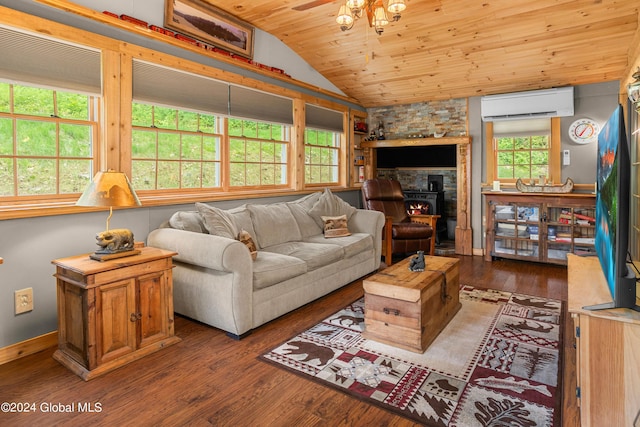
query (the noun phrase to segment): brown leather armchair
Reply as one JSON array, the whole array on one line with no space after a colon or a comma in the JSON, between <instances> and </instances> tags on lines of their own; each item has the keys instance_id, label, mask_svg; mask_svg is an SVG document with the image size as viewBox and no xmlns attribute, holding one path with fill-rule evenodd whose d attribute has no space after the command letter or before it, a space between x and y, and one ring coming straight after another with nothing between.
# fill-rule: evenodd
<instances>
[{"instance_id":1,"label":"brown leather armchair","mask_svg":"<svg viewBox=\"0 0 640 427\"><path fill-rule=\"evenodd\" d=\"M396 253L408 253L422 250L427 255L434 255L433 224L437 218L434 214L431 224L420 222L413 222L406 209L401 185L398 181L386 179L371 179L364 182L361 189L363 208L371 210L376 210L384 213L386 218L383 233L383 241L382 254L387 265L392 265L392 255Z\"/></svg>"}]
</instances>

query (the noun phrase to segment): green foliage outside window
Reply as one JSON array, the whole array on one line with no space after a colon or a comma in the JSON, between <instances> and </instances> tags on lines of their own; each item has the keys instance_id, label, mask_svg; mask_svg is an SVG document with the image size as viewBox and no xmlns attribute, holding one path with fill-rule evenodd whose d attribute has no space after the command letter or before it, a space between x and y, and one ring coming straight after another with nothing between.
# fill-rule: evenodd
<instances>
[{"instance_id":1,"label":"green foliage outside window","mask_svg":"<svg viewBox=\"0 0 640 427\"><path fill-rule=\"evenodd\" d=\"M550 144L548 135L533 135L535 136L517 137L504 137L496 138L496 166L498 175L498 179L516 179L520 178L527 182L542 175L549 177L549 154Z\"/></svg>"},{"instance_id":2,"label":"green foliage outside window","mask_svg":"<svg viewBox=\"0 0 640 427\"><path fill-rule=\"evenodd\" d=\"M94 135L97 124L93 118L94 110L91 106L95 99L86 95L0 82L0 196L27 196L77 193L83 191L93 175Z\"/></svg>"},{"instance_id":3,"label":"green foliage outside window","mask_svg":"<svg viewBox=\"0 0 640 427\"><path fill-rule=\"evenodd\" d=\"M234 187L251 186L275 186L287 184L287 174L289 131L288 127L283 125L233 118L229 118L228 122L230 171L230 186Z\"/></svg>"},{"instance_id":4,"label":"green foliage outside window","mask_svg":"<svg viewBox=\"0 0 640 427\"><path fill-rule=\"evenodd\" d=\"M328 184L337 183L339 179L339 162L340 134L334 132L307 128L305 131L305 182L311 184Z\"/></svg>"},{"instance_id":5,"label":"green foliage outside window","mask_svg":"<svg viewBox=\"0 0 640 427\"><path fill-rule=\"evenodd\" d=\"M220 145L221 135L215 133L218 119L212 115L138 103L132 103L132 184L137 190L214 188L220 186Z\"/></svg>"}]
</instances>

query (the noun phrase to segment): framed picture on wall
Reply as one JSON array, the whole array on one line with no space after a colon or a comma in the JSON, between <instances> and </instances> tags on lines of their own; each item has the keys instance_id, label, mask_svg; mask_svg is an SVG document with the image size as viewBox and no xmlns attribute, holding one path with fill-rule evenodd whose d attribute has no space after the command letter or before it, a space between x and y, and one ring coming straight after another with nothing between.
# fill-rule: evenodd
<instances>
[{"instance_id":1,"label":"framed picture on wall","mask_svg":"<svg viewBox=\"0 0 640 427\"><path fill-rule=\"evenodd\" d=\"M166 27L188 35L203 42L219 47L248 58L253 58L253 50L254 28L247 23L240 20L224 11L201 0L166 0L164 23Z\"/></svg>"}]
</instances>

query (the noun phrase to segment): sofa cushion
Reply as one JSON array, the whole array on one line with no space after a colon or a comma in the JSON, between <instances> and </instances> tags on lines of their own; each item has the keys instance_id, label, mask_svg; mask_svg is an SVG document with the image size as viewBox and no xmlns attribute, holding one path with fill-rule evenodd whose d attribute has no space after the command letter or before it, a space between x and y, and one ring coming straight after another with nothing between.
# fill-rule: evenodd
<instances>
[{"instance_id":1,"label":"sofa cushion","mask_svg":"<svg viewBox=\"0 0 640 427\"><path fill-rule=\"evenodd\" d=\"M331 244L342 246L345 254L345 258L351 257L365 251L374 249L373 239L371 235L366 233L352 233L351 235L330 240ZM304 239L305 242L314 243L325 243L328 241L321 235L316 235Z\"/></svg>"},{"instance_id":2,"label":"sofa cushion","mask_svg":"<svg viewBox=\"0 0 640 427\"><path fill-rule=\"evenodd\" d=\"M226 212L232 219L235 226L238 231L244 230L248 232L252 237L258 249L260 248L257 241L256 237L256 233L253 224L249 209L247 205L243 203L243 205L230 209L226 210Z\"/></svg>"},{"instance_id":3,"label":"sofa cushion","mask_svg":"<svg viewBox=\"0 0 640 427\"><path fill-rule=\"evenodd\" d=\"M253 265L253 285L254 289L262 289L303 274L307 272L307 264L301 259L277 253L265 251L259 251L256 259Z\"/></svg>"},{"instance_id":4,"label":"sofa cushion","mask_svg":"<svg viewBox=\"0 0 640 427\"><path fill-rule=\"evenodd\" d=\"M301 240L301 234L296 221L289 207L284 203L275 203L267 205L248 205L256 237L260 248L268 247L282 243Z\"/></svg>"},{"instance_id":5,"label":"sofa cushion","mask_svg":"<svg viewBox=\"0 0 640 427\"><path fill-rule=\"evenodd\" d=\"M236 239L239 231L235 225L232 217L224 210L202 203L196 203L195 205L198 211L203 216L204 224L210 234L232 239Z\"/></svg>"},{"instance_id":6,"label":"sofa cushion","mask_svg":"<svg viewBox=\"0 0 640 427\"><path fill-rule=\"evenodd\" d=\"M201 233L207 233L202 217L197 211L177 211L170 217L169 222L170 227L176 229Z\"/></svg>"},{"instance_id":7,"label":"sofa cushion","mask_svg":"<svg viewBox=\"0 0 640 427\"><path fill-rule=\"evenodd\" d=\"M309 214L309 212L314 205L318 200L320 198L321 192L315 192L293 201L285 202L290 209L297 223L303 238L323 233L322 229Z\"/></svg>"},{"instance_id":8,"label":"sofa cushion","mask_svg":"<svg viewBox=\"0 0 640 427\"><path fill-rule=\"evenodd\" d=\"M330 189L326 188L318 200L309 211L309 215L314 219L318 226L323 228L324 225L322 220L322 216L335 216L346 215L347 219L349 219L357 209L350 205L339 197L333 194Z\"/></svg>"},{"instance_id":9,"label":"sofa cushion","mask_svg":"<svg viewBox=\"0 0 640 427\"><path fill-rule=\"evenodd\" d=\"M265 248L260 252L265 251L277 253L297 258L302 260L306 263L308 272L339 260L344 257L344 250L340 245L336 245L324 242L325 243L305 242L298 241L296 242L289 242L276 245Z\"/></svg>"},{"instance_id":10,"label":"sofa cushion","mask_svg":"<svg viewBox=\"0 0 640 427\"><path fill-rule=\"evenodd\" d=\"M346 215L342 215L338 216L321 216L324 224L324 237L329 238L344 237L350 235L347 224L347 220Z\"/></svg>"}]
</instances>

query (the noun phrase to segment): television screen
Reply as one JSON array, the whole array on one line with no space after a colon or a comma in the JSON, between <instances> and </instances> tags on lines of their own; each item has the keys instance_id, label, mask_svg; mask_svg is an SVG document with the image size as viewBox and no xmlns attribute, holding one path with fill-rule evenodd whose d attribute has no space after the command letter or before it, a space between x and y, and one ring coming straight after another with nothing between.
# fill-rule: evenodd
<instances>
[{"instance_id":1,"label":"television screen","mask_svg":"<svg viewBox=\"0 0 640 427\"><path fill-rule=\"evenodd\" d=\"M635 275L627 266L631 167L629 152L624 125L623 111L620 104L603 127L598 136L597 160L596 230L595 243L598 256L613 302L587 308L593 309L622 307L635 308L635 294L636 284Z\"/></svg>"}]
</instances>

